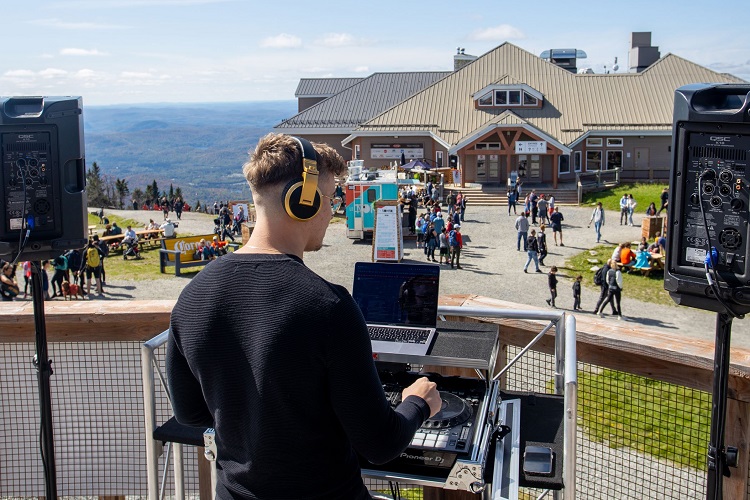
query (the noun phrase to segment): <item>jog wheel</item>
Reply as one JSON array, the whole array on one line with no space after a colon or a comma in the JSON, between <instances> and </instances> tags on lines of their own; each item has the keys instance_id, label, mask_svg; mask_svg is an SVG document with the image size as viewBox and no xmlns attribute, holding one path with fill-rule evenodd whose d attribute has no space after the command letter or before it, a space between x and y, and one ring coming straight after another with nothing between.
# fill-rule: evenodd
<instances>
[{"instance_id":1,"label":"jog wheel","mask_svg":"<svg viewBox=\"0 0 750 500\"><path fill-rule=\"evenodd\" d=\"M440 396L442 401L442 406L440 411L425 422L425 426L441 428L447 428L462 424L472 416L472 411L469 405L461 398L451 393L445 392L440 392Z\"/></svg>"}]
</instances>

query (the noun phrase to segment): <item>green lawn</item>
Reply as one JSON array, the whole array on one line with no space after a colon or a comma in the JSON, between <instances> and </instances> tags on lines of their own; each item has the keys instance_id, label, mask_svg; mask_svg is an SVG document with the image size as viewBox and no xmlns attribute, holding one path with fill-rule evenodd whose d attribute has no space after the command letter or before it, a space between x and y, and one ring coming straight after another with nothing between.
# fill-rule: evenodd
<instances>
[{"instance_id":1,"label":"green lawn","mask_svg":"<svg viewBox=\"0 0 750 500\"><path fill-rule=\"evenodd\" d=\"M651 202L654 202L658 211L661 204L660 198L663 188L667 187L667 184L639 184L623 184L613 188L601 191L587 193L583 195L582 206L593 205L600 201L605 209L619 212L619 201L624 194L632 194L637 204L635 212L641 214L645 212Z\"/></svg>"},{"instance_id":2,"label":"green lawn","mask_svg":"<svg viewBox=\"0 0 750 500\"><path fill-rule=\"evenodd\" d=\"M663 382L605 369L597 373L579 371L578 380L579 420L589 438L615 448L625 447L702 470L706 469L706 456L710 428L711 394Z\"/></svg>"},{"instance_id":3,"label":"green lawn","mask_svg":"<svg viewBox=\"0 0 750 500\"><path fill-rule=\"evenodd\" d=\"M639 273L623 273L623 294L628 297L646 302L674 306L675 304L663 287L663 271L658 272L651 272L648 276L644 276ZM600 267L610 258L615 247L614 245L599 245L590 250L596 254L592 255L588 250L580 253L567 261L561 271L573 278L579 274L583 276L582 282L590 294L596 293L598 298L600 288L593 281L594 272L590 269L595 266ZM592 304L592 300L587 301L583 295L584 304ZM589 262L588 259L596 259L598 263Z\"/></svg>"}]
</instances>

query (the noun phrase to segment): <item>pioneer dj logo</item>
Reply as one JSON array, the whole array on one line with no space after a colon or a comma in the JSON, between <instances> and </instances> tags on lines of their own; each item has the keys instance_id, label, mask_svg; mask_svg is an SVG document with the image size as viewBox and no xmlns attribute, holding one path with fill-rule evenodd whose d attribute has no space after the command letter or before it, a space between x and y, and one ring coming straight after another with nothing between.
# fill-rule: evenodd
<instances>
[{"instance_id":1,"label":"pioneer dj logo","mask_svg":"<svg viewBox=\"0 0 750 500\"><path fill-rule=\"evenodd\" d=\"M729 142L732 138L728 136L711 136L709 141L716 142L721 142L719 143Z\"/></svg>"},{"instance_id":2,"label":"pioneer dj logo","mask_svg":"<svg viewBox=\"0 0 750 500\"><path fill-rule=\"evenodd\" d=\"M404 452L399 457L414 460L418 460L427 462L432 461L438 463L442 462L443 458L439 456L430 457L428 456L424 456L410 455Z\"/></svg>"}]
</instances>

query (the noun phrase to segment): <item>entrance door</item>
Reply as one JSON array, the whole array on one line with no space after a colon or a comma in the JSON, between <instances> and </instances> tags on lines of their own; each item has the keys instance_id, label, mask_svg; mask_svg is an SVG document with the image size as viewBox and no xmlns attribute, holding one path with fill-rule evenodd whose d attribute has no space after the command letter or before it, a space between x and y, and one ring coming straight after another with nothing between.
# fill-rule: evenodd
<instances>
[{"instance_id":1,"label":"entrance door","mask_svg":"<svg viewBox=\"0 0 750 500\"><path fill-rule=\"evenodd\" d=\"M649 170L649 148L635 148L634 153L635 157L634 166L636 170Z\"/></svg>"},{"instance_id":2,"label":"entrance door","mask_svg":"<svg viewBox=\"0 0 750 500\"><path fill-rule=\"evenodd\" d=\"M488 162L489 168L487 181L493 183L500 182L499 155L495 154L488 155L489 160Z\"/></svg>"}]
</instances>

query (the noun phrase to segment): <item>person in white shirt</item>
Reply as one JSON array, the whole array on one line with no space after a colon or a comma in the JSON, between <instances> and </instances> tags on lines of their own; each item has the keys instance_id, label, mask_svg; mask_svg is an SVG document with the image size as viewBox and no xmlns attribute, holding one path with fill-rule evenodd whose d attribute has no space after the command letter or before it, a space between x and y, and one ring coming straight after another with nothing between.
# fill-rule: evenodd
<instances>
[{"instance_id":1,"label":"person in white shirt","mask_svg":"<svg viewBox=\"0 0 750 500\"><path fill-rule=\"evenodd\" d=\"M620 225L626 224L628 215L628 195L624 194L620 201L620 211L621 209Z\"/></svg>"},{"instance_id":2,"label":"person in white shirt","mask_svg":"<svg viewBox=\"0 0 750 500\"><path fill-rule=\"evenodd\" d=\"M601 228L605 222L605 215L602 204L601 202L598 202L596 207L593 212L589 223L587 227L591 227L590 226L593 221L597 238L596 241L599 244L601 236Z\"/></svg>"},{"instance_id":3,"label":"person in white shirt","mask_svg":"<svg viewBox=\"0 0 750 500\"><path fill-rule=\"evenodd\" d=\"M164 232L164 236L167 238L171 238L175 236L175 227L174 225L168 217L162 224L159 228L163 230Z\"/></svg>"},{"instance_id":4,"label":"person in white shirt","mask_svg":"<svg viewBox=\"0 0 750 500\"><path fill-rule=\"evenodd\" d=\"M637 203L634 199L632 194L628 194L628 203L627 207L628 209L628 221L630 226L634 226L633 219L633 214L635 209L637 205Z\"/></svg>"},{"instance_id":5,"label":"person in white shirt","mask_svg":"<svg viewBox=\"0 0 750 500\"><path fill-rule=\"evenodd\" d=\"M122 241L123 244L132 243L136 242L138 239L138 237L136 233L129 224L128 226Z\"/></svg>"}]
</instances>

